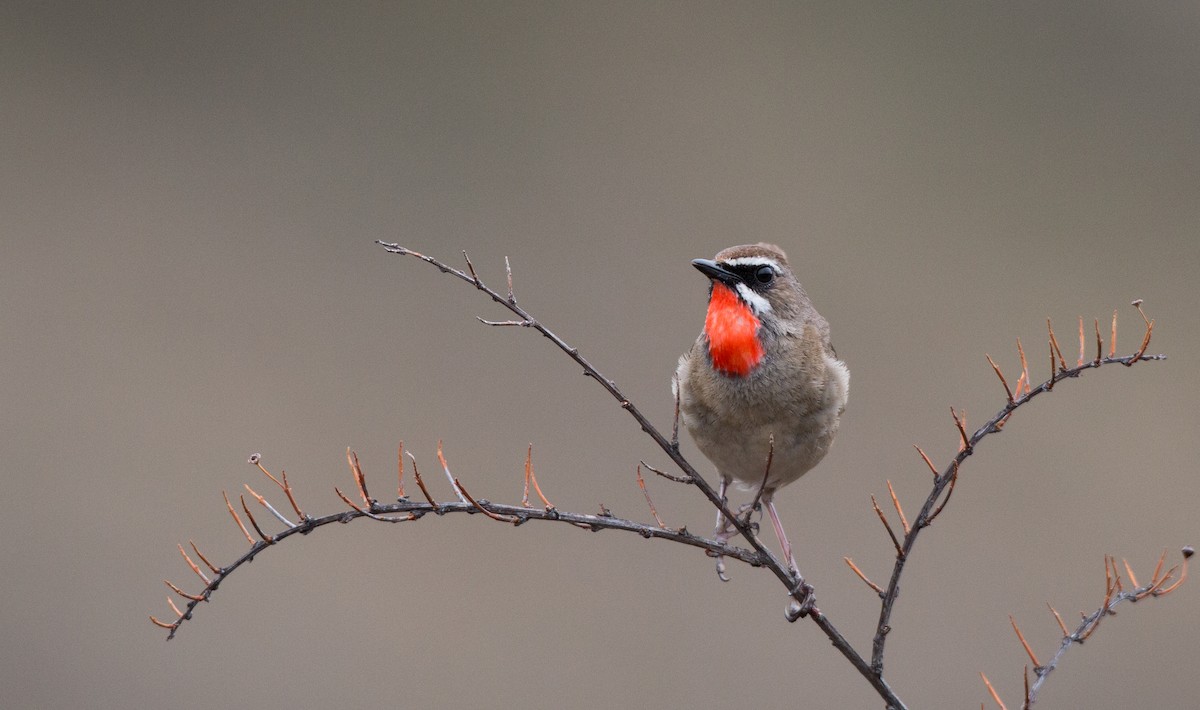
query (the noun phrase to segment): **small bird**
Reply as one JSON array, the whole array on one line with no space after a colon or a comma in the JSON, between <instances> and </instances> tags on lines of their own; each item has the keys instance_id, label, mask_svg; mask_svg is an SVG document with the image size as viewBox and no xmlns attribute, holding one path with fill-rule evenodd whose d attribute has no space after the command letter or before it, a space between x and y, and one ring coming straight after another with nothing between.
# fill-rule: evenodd
<instances>
[{"instance_id":1,"label":"small bird","mask_svg":"<svg viewBox=\"0 0 1200 710\"><path fill-rule=\"evenodd\" d=\"M720 478L719 495L723 500L731 480L760 493L791 571L797 570L792 550L774 505L774 492L808 472L824 458L836 435L848 395L849 371L831 347L828 322L818 313L790 267L785 253L777 246L761 243L730 247L719 252L714 259L696 259L691 263L711 281L705 328L689 351L680 358L673 385L682 422L701 451L716 467ZM734 532L718 512L716 537L726 541ZM723 561L718 559L718 572L723 580Z\"/></svg>"}]
</instances>

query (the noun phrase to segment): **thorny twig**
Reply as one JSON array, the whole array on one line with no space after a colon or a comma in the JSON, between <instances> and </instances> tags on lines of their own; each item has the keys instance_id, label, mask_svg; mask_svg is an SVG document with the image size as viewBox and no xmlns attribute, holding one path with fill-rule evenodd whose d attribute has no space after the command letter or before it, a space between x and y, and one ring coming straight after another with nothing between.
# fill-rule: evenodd
<instances>
[{"instance_id":1,"label":"thorny twig","mask_svg":"<svg viewBox=\"0 0 1200 710\"><path fill-rule=\"evenodd\" d=\"M1162 597L1176 590L1187 577L1188 562L1195 550L1189 546L1182 549L1182 562L1163 573L1162 568L1166 553L1164 549L1149 583L1140 586L1127 562L1123 564L1132 589L1124 589L1116 569L1116 558L1105 556L1105 594L1103 602L1095 611L1088 615L1081 614L1081 620L1074 630L1069 630L1061 616L1052 606L1048 605L1062 634L1059 646L1053 657L1045 665L1040 662L1010 614L1009 619L1021 645L1032 663L1036 680L1030 684L1026 667L1023 710L1027 710L1035 704L1038 694L1049 675L1055 670L1067 650L1075 645L1082 644L1095 632L1104 618L1116 614L1115 609L1119 604L1136 601L1149 597ZM999 703L999 698L991 684L986 682L990 695Z\"/></svg>"},{"instance_id":2,"label":"thorny twig","mask_svg":"<svg viewBox=\"0 0 1200 710\"><path fill-rule=\"evenodd\" d=\"M896 557L891 577L884 594L873 643L871 666L874 672L882 675L884 654L887 636L891 630L890 620L899 590L899 584L904 568L919 535L944 508L945 500L938 504L944 493L948 497L957 481L961 464L974 453L979 442L989 435L1000 432L1003 425L1015 411L1043 393L1052 391L1055 384L1064 380L1080 377L1084 372L1109 364L1120 364L1128 366L1140 361L1163 361L1167 355L1144 356L1144 351L1123 357L1101 357L1103 345L1096 322L1097 357L1094 361L1080 363L1074 368L1052 371L1050 378L1033 388L1029 383L1027 363L1019 339L1018 348L1022 363L1022 382L1013 391L1014 399L1006 404L999 412L968 436L964 425L965 413L962 418L952 408L952 413L960 440L957 454L936 478L931 491L911 525L911 532L905 536ZM1153 322L1147 320L1147 336ZM1139 301L1134 304L1141 310Z\"/></svg>"},{"instance_id":3,"label":"thorny twig","mask_svg":"<svg viewBox=\"0 0 1200 710\"><path fill-rule=\"evenodd\" d=\"M437 516L456 513L482 513L492 519L518 525L531 521L563 522L593 531L618 530L635 533L645 538L663 539L684 544L745 562L753 566L763 566L767 561L760 553L716 540L692 534L685 529L674 529L646 524L608 514L600 515L563 512L550 507L541 509L495 503L481 499L468 498L468 503L456 500L443 502L402 500L387 504L374 501L367 508L357 504L335 487L335 492L349 506L350 510L319 517L306 517L302 521L275 534L253 543L249 550L228 566L215 567L192 545L197 554L214 574L208 578L197 569L193 570L207 583L199 593L190 594L169 581L163 580L175 593L189 601L172 623L150 617L155 624L169 630L168 639L174 638L179 626L192 618L195 608L202 602L208 601L224 580L243 565L251 561L266 548L296 535L305 535L315 529L334 523L346 524L360 518L392 523L416 521L431 513ZM459 490L466 493L459 480Z\"/></svg>"}]
</instances>

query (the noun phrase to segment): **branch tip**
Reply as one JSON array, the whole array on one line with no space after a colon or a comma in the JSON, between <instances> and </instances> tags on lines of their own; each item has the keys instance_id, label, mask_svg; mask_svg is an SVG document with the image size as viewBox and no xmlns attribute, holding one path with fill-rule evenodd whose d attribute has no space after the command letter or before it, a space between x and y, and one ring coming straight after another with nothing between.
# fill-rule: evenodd
<instances>
[{"instance_id":1,"label":"branch tip","mask_svg":"<svg viewBox=\"0 0 1200 710\"><path fill-rule=\"evenodd\" d=\"M933 474L936 481L940 474L930 459L919 445L914 444L914 447Z\"/></svg>"},{"instance_id":2,"label":"branch tip","mask_svg":"<svg viewBox=\"0 0 1200 710\"><path fill-rule=\"evenodd\" d=\"M1034 653L1015 621L1014 617L1010 614L1009 616L1010 622L1019 640L1030 659L1033 662L1035 669L1042 667L1042 665Z\"/></svg>"},{"instance_id":3,"label":"branch tip","mask_svg":"<svg viewBox=\"0 0 1200 710\"><path fill-rule=\"evenodd\" d=\"M433 499L429 493L419 472L419 469L415 457L411 452L405 452L413 464L413 477L426 500L434 511L437 512L441 510L441 506Z\"/></svg>"},{"instance_id":4,"label":"branch tip","mask_svg":"<svg viewBox=\"0 0 1200 710\"><path fill-rule=\"evenodd\" d=\"M455 492L460 502L465 503L469 502L464 496L462 491L458 486L458 479L451 474L445 457L443 453L443 442L439 439L437 449L437 457L452 488Z\"/></svg>"},{"instance_id":5,"label":"branch tip","mask_svg":"<svg viewBox=\"0 0 1200 710\"><path fill-rule=\"evenodd\" d=\"M1050 342L1053 353L1057 355L1060 367L1062 371L1068 370L1066 363L1061 351L1051 324L1051 320L1048 316L1047 321ZM1051 370L1051 376L1053 380L1054 370L1052 366ZM1053 366L1053 355L1052 357L1052 364Z\"/></svg>"},{"instance_id":6,"label":"branch tip","mask_svg":"<svg viewBox=\"0 0 1200 710\"><path fill-rule=\"evenodd\" d=\"M188 556L183 547L182 544L178 544L178 549L188 565L191 569L206 585L211 584L211 579L201 571L194 561Z\"/></svg>"},{"instance_id":7,"label":"branch tip","mask_svg":"<svg viewBox=\"0 0 1200 710\"><path fill-rule=\"evenodd\" d=\"M886 480L886 484L893 503L902 524L902 527L906 536L912 531L890 480Z\"/></svg>"},{"instance_id":8,"label":"branch tip","mask_svg":"<svg viewBox=\"0 0 1200 710\"><path fill-rule=\"evenodd\" d=\"M873 508L879 518L884 526L895 547L898 559L904 557L903 549L899 541L893 531L886 517L872 494L871 499Z\"/></svg>"},{"instance_id":9,"label":"branch tip","mask_svg":"<svg viewBox=\"0 0 1200 710\"><path fill-rule=\"evenodd\" d=\"M1031 392L1031 385L1032 381L1029 372L1027 361L1020 338L1017 338L1017 346L1020 358L1022 369L1022 377L1024 381L1024 387L1025 393ZM1021 392L1018 392L1018 396L1020 396Z\"/></svg>"},{"instance_id":10,"label":"branch tip","mask_svg":"<svg viewBox=\"0 0 1200 710\"><path fill-rule=\"evenodd\" d=\"M1081 367L1084 363L1085 351L1085 333L1083 319L1081 315L1078 318L1079 344L1079 352L1077 364L1077 367Z\"/></svg>"},{"instance_id":11,"label":"branch tip","mask_svg":"<svg viewBox=\"0 0 1200 710\"><path fill-rule=\"evenodd\" d=\"M212 564L198 549L198 548L193 541L189 540L189 544L197 555L214 574L219 575L223 574L223 571Z\"/></svg>"},{"instance_id":12,"label":"branch tip","mask_svg":"<svg viewBox=\"0 0 1200 710\"><path fill-rule=\"evenodd\" d=\"M252 526L259 535L262 540L269 545L274 543L273 537L265 534L257 523L249 509L244 499L244 496L239 496L240 501L244 511L250 521Z\"/></svg>"},{"instance_id":13,"label":"branch tip","mask_svg":"<svg viewBox=\"0 0 1200 710\"><path fill-rule=\"evenodd\" d=\"M401 439L398 446L398 481L397 496L398 500L402 500L406 498L404 487L404 443Z\"/></svg>"},{"instance_id":14,"label":"branch tip","mask_svg":"<svg viewBox=\"0 0 1200 710\"><path fill-rule=\"evenodd\" d=\"M1007 710L1006 706L1000 699L996 691L984 673L980 671L980 675L988 690L993 700L997 703L1001 710Z\"/></svg>"},{"instance_id":15,"label":"branch tip","mask_svg":"<svg viewBox=\"0 0 1200 710\"><path fill-rule=\"evenodd\" d=\"M1062 632L1063 638L1070 638L1071 634L1068 630L1060 614L1047 602L1047 606L1055 618Z\"/></svg>"},{"instance_id":16,"label":"branch tip","mask_svg":"<svg viewBox=\"0 0 1200 710\"><path fill-rule=\"evenodd\" d=\"M858 577L873 590L878 594L882 596L885 592L884 589L870 580L849 557L842 557L847 564Z\"/></svg>"},{"instance_id":17,"label":"branch tip","mask_svg":"<svg viewBox=\"0 0 1200 710\"><path fill-rule=\"evenodd\" d=\"M1111 328L1111 336L1109 358L1115 357L1115 355L1117 344L1117 317L1118 313L1117 309L1114 309Z\"/></svg>"},{"instance_id":18,"label":"branch tip","mask_svg":"<svg viewBox=\"0 0 1200 710\"><path fill-rule=\"evenodd\" d=\"M250 545L254 545L256 544L252 536L251 536L234 509L230 501L226 492L222 490L222 494L227 506L227 510L233 518Z\"/></svg>"},{"instance_id":19,"label":"branch tip","mask_svg":"<svg viewBox=\"0 0 1200 710\"><path fill-rule=\"evenodd\" d=\"M164 579L164 583L173 591L179 595L189 600L198 602L202 601L206 601L206 597L202 595L194 595L186 592L168 580Z\"/></svg>"},{"instance_id":20,"label":"branch tip","mask_svg":"<svg viewBox=\"0 0 1200 710\"><path fill-rule=\"evenodd\" d=\"M985 357L988 361L997 376L1000 380L1005 390L1008 404L1012 404L1014 400L1013 394L1003 374L998 366L989 354L985 353Z\"/></svg>"},{"instance_id":21,"label":"branch tip","mask_svg":"<svg viewBox=\"0 0 1200 710\"><path fill-rule=\"evenodd\" d=\"M636 466L636 476L637 482L645 498L651 513L658 525L662 529L666 529L667 527L657 512L648 490L641 472L641 465Z\"/></svg>"}]
</instances>

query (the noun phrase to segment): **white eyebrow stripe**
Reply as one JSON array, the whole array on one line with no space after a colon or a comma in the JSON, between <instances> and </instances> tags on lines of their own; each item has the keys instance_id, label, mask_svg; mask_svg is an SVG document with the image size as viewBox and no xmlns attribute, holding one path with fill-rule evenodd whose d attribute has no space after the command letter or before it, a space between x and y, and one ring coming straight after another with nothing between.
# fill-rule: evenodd
<instances>
[{"instance_id":1,"label":"white eyebrow stripe","mask_svg":"<svg viewBox=\"0 0 1200 710\"><path fill-rule=\"evenodd\" d=\"M738 283L736 286L737 293L751 308L755 314L761 314L768 313L772 311L769 301L759 294L755 292L745 283Z\"/></svg>"},{"instance_id":2,"label":"white eyebrow stripe","mask_svg":"<svg viewBox=\"0 0 1200 710\"><path fill-rule=\"evenodd\" d=\"M745 256L731 259L723 260L722 264L730 266L770 266L778 273L782 273L782 269L778 262L768 257L756 256Z\"/></svg>"}]
</instances>

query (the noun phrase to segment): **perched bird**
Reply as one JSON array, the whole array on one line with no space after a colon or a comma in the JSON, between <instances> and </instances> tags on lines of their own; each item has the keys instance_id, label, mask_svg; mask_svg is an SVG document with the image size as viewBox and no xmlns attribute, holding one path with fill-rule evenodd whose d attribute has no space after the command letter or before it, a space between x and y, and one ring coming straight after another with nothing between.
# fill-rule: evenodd
<instances>
[{"instance_id":1,"label":"perched bird","mask_svg":"<svg viewBox=\"0 0 1200 710\"><path fill-rule=\"evenodd\" d=\"M716 466L720 478L719 495L723 499L732 480L751 490L762 490L761 496L789 566L796 571L792 550L774 505L774 492L804 475L824 458L835 438L848 396L849 371L831 346L828 323L816 310L779 247L764 243L731 247L718 253L714 259L695 259L692 264L711 280L705 327L691 349L680 358L674 382L681 420L702 453ZM725 541L734 532L718 512L717 537ZM718 560L718 572L723 574L723 562Z\"/></svg>"}]
</instances>

